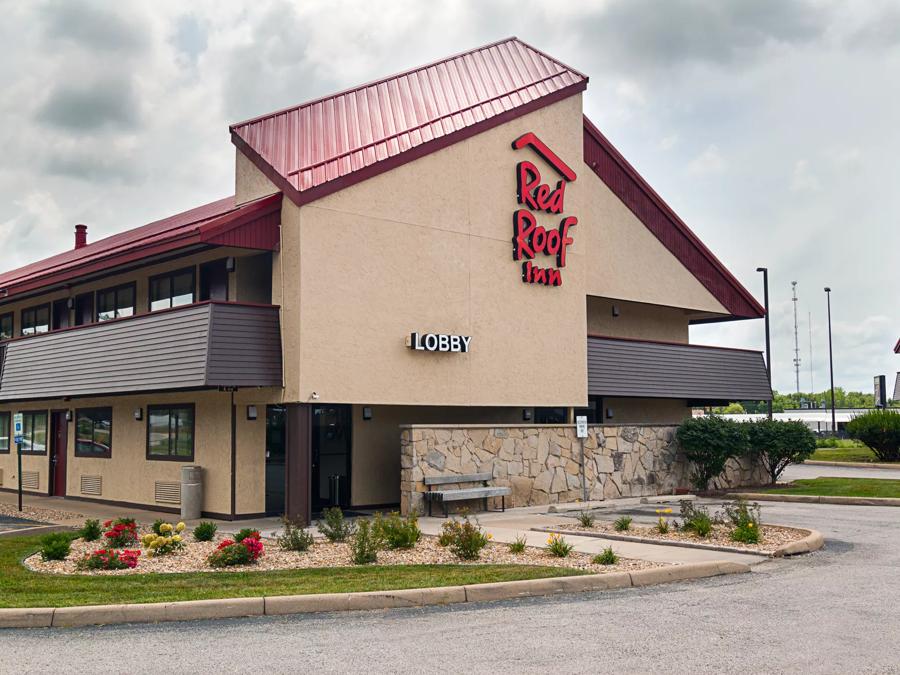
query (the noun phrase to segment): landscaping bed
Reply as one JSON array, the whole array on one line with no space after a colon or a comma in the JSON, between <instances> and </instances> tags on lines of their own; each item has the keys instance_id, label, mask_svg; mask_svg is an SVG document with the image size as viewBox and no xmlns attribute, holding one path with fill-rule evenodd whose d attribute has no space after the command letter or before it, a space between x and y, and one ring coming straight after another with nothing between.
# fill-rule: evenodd
<instances>
[{"instance_id":1,"label":"landscaping bed","mask_svg":"<svg viewBox=\"0 0 900 675\"><path fill-rule=\"evenodd\" d=\"M27 503L23 505L23 510L19 511L16 505L0 502L0 515L53 524L61 522L84 519L84 515L65 511L61 511L29 506Z\"/></svg>"}]
</instances>

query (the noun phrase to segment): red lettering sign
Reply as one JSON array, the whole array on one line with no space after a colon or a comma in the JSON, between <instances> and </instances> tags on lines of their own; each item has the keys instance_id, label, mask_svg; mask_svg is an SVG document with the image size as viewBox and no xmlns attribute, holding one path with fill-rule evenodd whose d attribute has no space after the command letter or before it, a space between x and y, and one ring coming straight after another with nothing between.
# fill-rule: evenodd
<instances>
[{"instance_id":1,"label":"red lettering sign","mask_svg":"<svg viewBox=\"0 0 900 675\"><path fill-rule=\"evenodd\" d=\"M574 216L564 216L557 227L549 229L539 224L532 211L558 215L564 212L565 189L567 182L576 180L576 174L533 133L526 133L511 144L515 150L531 146L562 178L558 180L555 187L543 182L540 171L534 163L526 160L519 162L516 169L518 203L526 208L517 209L513 215L513 260L526 260L522 264L522 282L554 286L562 286L561 269L566 267L566 250L574 241L570 235L570 229L579 223ZM547 268L536 266L531 261L539 254L556 257L556 268Z\"/></svg>"}]
</instances>

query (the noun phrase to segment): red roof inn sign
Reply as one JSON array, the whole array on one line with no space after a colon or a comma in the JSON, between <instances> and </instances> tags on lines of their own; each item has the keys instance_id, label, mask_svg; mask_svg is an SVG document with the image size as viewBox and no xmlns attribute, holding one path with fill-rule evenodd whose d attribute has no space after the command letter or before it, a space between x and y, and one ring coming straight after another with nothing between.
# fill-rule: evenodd
<instances>
[{"instance_id":1,"label":"red roof inn sign","mask_svg":"<svg viewBox=\"0 0 900 675\"><path fill-rule=\"evenodd\" d=\"M542 182L541 173L534 163L524 160L517 163L517 203L525 207L515 211L513 218L514 233L513 240L513 260L522 262L522 282L556 286L562 285L561 269L565 267L567 247L574 242L568 231L578 223L575 216L563 216L566 183L576 181L576 173L533 133L529 132L516 139L511 146L516 150L529 146L550 165L561 176L554 188ZM542 212L562 216L558 229L549 229L537 224L535 212ZM532 262L538 254L556 257L556 267L541 267Z\"/></svg>"}]
</instances>

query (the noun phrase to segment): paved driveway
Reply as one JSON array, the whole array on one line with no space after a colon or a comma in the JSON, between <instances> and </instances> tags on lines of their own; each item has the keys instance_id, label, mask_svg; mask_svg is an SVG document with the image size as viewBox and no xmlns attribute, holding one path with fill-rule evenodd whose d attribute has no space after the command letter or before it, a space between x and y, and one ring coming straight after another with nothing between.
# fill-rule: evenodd
<instances>
[{"instance_id":1,"label":"paved driveway","mask_svg":"<svg viewBox=\"0 0 900 675\"><path fill-rule=\"evenodd\" d=\"M316 616L278 617L149 626L117 626L94 629L16 631L0 632L0 653L9 672L49 672L65 667L66 672L159 672L159 658L166 658L166 672L402 672L605 672L730 673L847 672L900 673L900 512L890 508L772 503L764 505L764 520L815 527L827 534L827 549L801 558L756 564L752 574L640 589L469 606Z\"/></svg>"},{"instance_id":2,"label":"paved driveway","mask_svg":"<svg viewBox=\"0 0 900 675\"><path fill-rule=\"evenodd\" d=\"M785 482L791 480L808 478L827 477L872 478L891 479L900 479L900 468L894 469L864 468L802 464L789 466L784 472L779 480Z\"/></svg>"}]
</instances>

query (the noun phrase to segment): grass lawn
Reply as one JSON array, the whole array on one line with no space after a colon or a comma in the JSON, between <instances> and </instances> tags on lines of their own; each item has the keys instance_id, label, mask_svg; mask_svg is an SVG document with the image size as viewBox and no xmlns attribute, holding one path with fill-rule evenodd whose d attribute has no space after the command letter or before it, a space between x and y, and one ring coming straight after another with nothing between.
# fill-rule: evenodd
<instances>
[{"instance_id":1,"label":"grass lawn","mask_svg":"<svg viewBox=\"0 0 900 675\"><path fill-rule=\"evenodd\" d=\"M518 565L453 565L373 566L304 570L248 572L158 574L89 577L40 574L29 571L20 562L38 549L40 536L0 537L0 607L55 607L97 604L121 604L223 598L386 590L457 585L577 575L582 573L570 568Z\"/></svg>"},{"instance_id":2,"label":"grass lawn","mask_svg":"<svg viewBox=\"0 0 900 675\"><path fill-rule=\"evenodd\" d=\"M857 447L817 448L810 459L814 460L838 462L877 462L879 461L872 450L864 446Z\"/></svg>"},{"instance_id":3,"label":"grass lawn","mask_svg":"<svg viewBox=\"0 0 900 675\"><path fill-rule=\"evenodd\" d=\"M859 497L900 498L900 480L884 479L852 478L821 477L813 479L800 479L793 481L790 487L768 489L763 491L779 494Z\"/></svg>"}]
</instances>

